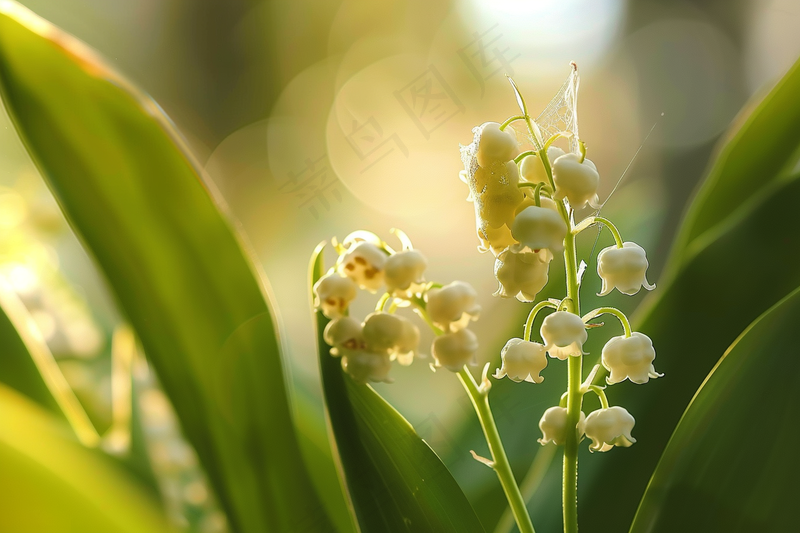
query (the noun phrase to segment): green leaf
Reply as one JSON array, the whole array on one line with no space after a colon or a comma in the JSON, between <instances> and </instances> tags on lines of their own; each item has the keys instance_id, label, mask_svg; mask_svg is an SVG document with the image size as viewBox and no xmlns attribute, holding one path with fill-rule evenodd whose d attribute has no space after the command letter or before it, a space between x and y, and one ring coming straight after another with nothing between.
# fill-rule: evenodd
<instances>
[{"instance_id":1,"label":"green leaf","mask_svg":"<svg viewBox=\"0 0 800 533\"><path fill-rule=\"evenodd\" d=\"M368 385L358 384L343 372L340 358L332 356L321 334L329 321L317 310L316 315L320 364L326 407L340 462L340 472L347 486L355 517L362 531L372 533L457 533L484 532L483 528L461 489L435 453L416 433L411 425L390 405ZM324 274L322 244L312 258L311 286Z\"/></svg>"},{"instance_id":2,"label":"green leaf","mask_svg":"<svg viewBox=\"0 0 800 533\"><path fill-rule=\"evenodd\" d=\"M796 488L800 473L796 450L800 432L800 390L795 383L800 371L800 358L796 357L797 318L800 314L800 290L796 290L756 320L733 344L709 375L689 406L669 442L650 483L630 531L636 533L725 531L730 533L793 531L797 529Z\"/></svg>"},{"instance_id":3,"label":"green leaf","mask_svg":"<svg viewBox=\"0 0 800 533\"><path fill-rule=\"evenodd\" d=\"M747 107L733 125L708 175L692 203L680 232L674 252L678 256L697 239L707 232L722 231L729 218L747 209L748 205L758 201L780 184L781 179L790 175L789 169L798 162L798 140L800 136L800 103L797 96L800 92L800 62L799 60L758 105Z\"/></svg>"},{"instance_id":4,"label":"green leaf","mask_svg":"<svg viewBox=\"0 0 800 533\"><path fill-rule=\"evenodd\" d=\"M95 533L156 533L170 531L155 502L147 497L124 473L109 460L81 446L72 436L66 426L34 403L5 386L0 387L0 462L3 466L0 478L0 500L2 504L0 515L0 531L8 532Z\"/></svg>"},{"instance_id":5,"label":"green leaf","mask_svg":"<svg viewBox=\"0 0 800 533\"><path fill-rule=\"evenodd\" d=\"M13 2L0 1L0 90L14 124L69 220L104 273L122 310L126 313L177 412L186 435L195 448L235 532L333 531L315 491L299 452L289 408L275 327L263 288L238 237L219 210L197 164L157 104L99 61L86 46Z\"/></svg>"}]
</instances>

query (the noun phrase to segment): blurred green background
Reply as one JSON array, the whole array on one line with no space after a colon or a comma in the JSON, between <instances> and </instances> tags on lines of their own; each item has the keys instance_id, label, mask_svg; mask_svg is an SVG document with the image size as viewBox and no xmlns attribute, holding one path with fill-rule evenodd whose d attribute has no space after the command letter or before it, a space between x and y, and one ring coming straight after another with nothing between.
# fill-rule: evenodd
<instances>
[{"instance_id":1,"label":"blurred green background","mask_svg":"<svg viewBox=\"0 0 800 533\"><path fill-rule=\"evenodd\" d=\"M466 280L479 290L484 313L474 327L484 347L483 360L493 360L508 337L517 334L527 306L490 297L495 288L491 258L477 253L472 205L465 201L467 189L458 179L458 143L469 143L473 126L515 114L515 104L504 74L513 75L533 110L544 108L568 74L570 60L578 64L582 82L578 102L580 133L601 173L601 199L611 192L654 124L655 128L604 210L624 235L648 249L650 281L657 281L686 204L706 168L719 139L747 100L769 88L800 55L800 5L794 0L734 0L643 2L616 0L514 1L328 1L267 2L236 0L22 0L22 4L94 47L113 65L154 97L185 135L258 256L271 285L297 419L307 447L326 440L306 276L307 260L316 243L363 227L390 240L389 228L402 228L429 260L428 280ZM0 118L0 268L26 306L95 425L104 432L126 422L125 385L115 385L111 346L126 342L118 314L98 273L63 219L4 113ZM425 364L394 368L395 384L376 386L443 458L477 508L501 504L483 497L495 483L492 472L468 458L468 449L479 446L462 437L474 421L459 384L448 372L431 373ZM139 358L135 373L148 457L173 523L199 531L225 531L225 521L152 373ZM509 447L523 468L536 446L538 417L558 399L531 388L496 406L499 429L517 427ZM127 449L125 432L104 442L112 454ZM364 316L375 302L361 296L353 312ZM590 264L586 293L600 288ZM614 301L629 312L642 298ZM593 246L594 234L583 237L584 257ZM557 369L549 369L547 379L560 380ZM680 356L659 351L659 359Z\"/></svg>"}]
</instances>

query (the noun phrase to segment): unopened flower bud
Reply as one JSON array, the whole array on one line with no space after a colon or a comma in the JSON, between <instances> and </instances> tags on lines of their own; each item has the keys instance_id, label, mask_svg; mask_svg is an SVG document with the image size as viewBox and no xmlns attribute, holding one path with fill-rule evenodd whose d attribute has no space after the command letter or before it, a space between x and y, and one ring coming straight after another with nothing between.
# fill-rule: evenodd
<instances>
[{"instance_id":1,"label":"unopened flower bud","mask_svg":"<svg viewBox=\"0 0 800 533\"><path fill-rule=\"evenodd\" d=\"M478 339L474 333L467 329L460 329L460 330L438 336L434 339L432 346L432 354L435 360L435 366L439 367L443 367L456 373L467 364L477 364Z\"/></svg>"},{"instance_id":2,"label":"unopened flower bud","mask_svg":"<svg viewBox=\"0 0 800 533\"><path fill-rule=\"evenodd\" d=\"M455 281L443 287L431 289L426 293L427 311L432 321L445 331L455 331L465 328L471 320L476 320L482 307L476 303L477 294L470 284L460 281Z\"/></svg>"},{"instance_id":3,"label":"unopened flower bud","mask_svg":"<svg viewBox=\"0 0 800 533\"><path fill-rule=\"evenodd\" d=\"M388 256L379 247L372 243L364 241L356 243L339 258L338 271L350 278L360 286L374 293L384 284L384 267Z\"/></svg>"},{"instance_id":4,"label":"unopened flower bud","mask_svg":"<svg viewBox=\"0 0 800 533\"><path fill-rule=\"evenodd\" d=\"M549 179L546 172L544 165L538 155L531 155L524 158L520 165L520 173L522 178L529 183L549 183ZM548 159L551 165L559 157L565 154L563 150L555 146L550 146L547 151Z\"/></svg>"},{"instance_id":5,"label":"unopened flower bud","mask_svg":"<svg viewBox=\"0 0 800 533\"><path fill-rule=\"evenodd\" d=\"M323 332L323 337L326 343L332 347L331 354L336 355L341 355L343 351L350 350L357 350L364 347L364 337L361 323L348 316L346 316L330 321Z\"/></svg>"},{"instance_id":6,"label":"unopened flower bud","mask_svg":"<svg viewBox=\"0 0 800 533\"><path fill-rule=\"evenodd\" d=\"M400 363L406 365L410 364L418 348L420 336L419 329L404 317L382 312L378 312L367 316L363 326L363 336L366 347L369 351L389 354L391 359L397 358Z\"/></svg>"},{"instance_id":7,"label":"unopened flower bud","mask_svg":"<svg viewBox=\"0 0 800 533\"><path fill-rule=\"evenodd\" d=\"M377 353L364 350L349 351L349 349L342 358L342 368L347 373L356 381L360 383L366 383L367 381L391 383L393 381L388 375L391 368L391 363L390 356L385 353Z\"/></svg>"},{"instance_id":8,"label":"unopened flower bud","mask_svg":"<svg viewBox=\"0 0 800 533\"><path fill-rule=\"evenodd\" d=\"M501 351L502 365L493 375L497 379L507 376L514 382L526 381L533 383L540 383L545 379L539 374L547 365L546 349L544 345L538 343L526 341L519 338L511 338Z\"/></svg>"},{"instance_id":9,"label":"unopened flower bud","mask_svg":"<svg viewBox=\"0 0 800 533\"><path fill-rule=\"evenodd\" d=\"M349 304L357 296L357 285L350 278L342 276L334 271L321 277L314 285L315 302L314 303L315 307L321 310L325 316L331 319L342 317Z\"/></svg>"},{"instance_id":10,"label":"unopened flower bud","mask_svg":"<svg viewBox=\"0 0 800 533\"><path fill-rule=\"evenodd\" d=\"M617 406L607 408L594 411L586 417L585 430L586 436L592 440L589 450L604 452L609 450L614 446L628 447L637 441L630 435L636 421L624 408Z\"/></svg>"},{"instance_id":11,"label":"unopened flower bud","mask_svg":"<svg viewBox=\"0 0 800 533\"><path fill-rule=\"evenodd\" d=\"M548 275L549 263L552 259L552 253L546 249L542 249L537 252L514 252L513 247L500 253L495 262L494 274L500 285L494 295L506 298L516 297L519 301L530 302L534 300L537 293L541 291L548 282Z\"/></svg>"},{"instance_id":12,"label":"unopened flower bud","mask_svg":"<svg viewBox=\"0 0 800 533\"><path fill-rule=\"evenodd\" d=\"M647 383L650 378L663 377L656 372L652 363L656 356L651 339L642 333L632 332L631 337L617 336L609 340L602 349L602 364L611 373L606 382L610 384L618 383L628 379L634 383L640 384Z\"/></svg>"},{"instance_id":13,"label":"unopened flower bud","mask_svg":"<svg viewBox=\"0 0 800 533\"><path fill-rule=\"evenodd\" d=\"M556 188L554 197L557 201L567 197L570 204L574 209L580 209L588 203L594 206L598 205L597 191L599 183L599 175L593 162L585 158L581 164L581 155L573 153L568 153L557 158L553 164L553 177Z\"/></svg>"},{"instance_id":14,"label":"unopened flower bud","mask_svg":"<svg viewBox=\"0 0 800 533\"><path fill-rule=\"evenodd\" d=\"M543 445L552 442L557 445L561 445L565 444L567 436L567 423L568 419L567 408L556 406L547 409L540 420L539 427L542 432L543 437L537 441ZM577 426L578 436L579 440L584 433L585 420L586 420L585 414L581 412Z\"/></svg>"},{"instance_id":15,"label":"unopened flower bud","mask_svg":"<svg viewBox=\"0 0 800 533\"><path fill-rule=\"evenodd\" d=\"M599 296L608 295L615 287L622 293L628 295L636 294L643 287L648 290L653 290L656 286L649 283L646 278L646 272L649 265L644 248L632 242L624 242L622 249L612 245L600 251L597 258L598 264L597 270L602 282L602 287Z\"/></svg>"},{"instance_id":16,"label":"unopened flower bud","mask_svg":"<svg viewBox=\"0 0 800 533\"><path fill-rule=\"evenodd\" d=\"M537 250L545 248L553 252L559 252L563 250L567 227L559 213L546 207L529 206L517 215L511 227L513 237L521 244L528 247L532 250Z\"/></svg>"},{"instance_id":17,"label":"unopened flower bud","mask_svg":"<svg viewBox=\"0 0 800 533\"><path fill-rule=\"evenodd\" d=\"M477 128L479 131L479 136L476 131L476 137L478 141L477 158L478 164L482 167L487 167L496 162L507 162L514 158L519 152L519 146L515 136L513 130L500 131L500 124L493 122L487 122Z\"/></svg>"},{"instance_id":18,"label":"unopened flower bud","mask_svg":"<svg viewBox=\"0 0 800 533\"><path fill-rule=\"evenodd\" d=\"M422 291L424 284L423 274L427 266L427 259L418 250L406 250L395 253L388 258L384 267L387 290L394 297L407 299Z\"/></svg>"},{"instance_id":19,"label":"unopened flower bud","mask_svg":"<svg viewBox=\"0 0 800 533\"><path fill-rule=\"evenodd\" d=\"M545 343L550 356L564 361L569 356L579 356L584 354L582 347L588 337L583 320L578 316L572 313L564 311L557 311L547 316L544 320L540 329L540 333Z\"/></svg>"}]
</instances>

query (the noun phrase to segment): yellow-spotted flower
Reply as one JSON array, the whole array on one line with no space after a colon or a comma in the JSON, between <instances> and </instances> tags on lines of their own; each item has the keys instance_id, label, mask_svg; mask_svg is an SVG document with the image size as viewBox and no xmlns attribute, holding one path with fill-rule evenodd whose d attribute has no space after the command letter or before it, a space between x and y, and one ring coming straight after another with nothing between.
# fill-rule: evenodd
<instances>
[{"instance_id":1,"label":"yellow-spotted flower","mask_svg":"<svg viewBox=\"0 0 800 533\"><path fill-rule=\"evenodd\" d=\"M656 286L649 283L646 278L646 272L649 265L644 249L633 242L624 242L622 249L612 245L600 251L598 255L598 274L602 280L602 287L599 296L606 295L616 288L622 293L628 295L636 294L643 287L648 290L653 290Z\"/></svg>"},{"instance_id":2,"label":"yellow-spotted flower","mask_svg":"<svg viewBox=\"0 0 800 533\"><path fill-rule=\"evenodd\" d=\"M470 321L477 319L482 307L476 303L477 294L470 284L460 281L455 281L441 288L433 288L426 292L427 311L432 321L443 330L447 332L460 330L466 327Z\"/></svg>"},{"instance_id":3,"label":"yellow-spotted flower","mask_svg":"<svg viewBox=\"0 0 800 533\"><path fill-rule=\"evenodd\" d=\"M347 350L356 350L364 348L364 338L362 324L352 317L346 316L330 321L323 332L323 337L326 343L332 347L331 352L332 355L340 355Z\"/></svg>"},{"instance_id":4,"label":"yellow-spotted flower","mask_svg":"<svg viewBox=\"0 0 800 533\"><path fill-rule=\"evenodd\" d=\"M353 244L338 260L338 271L356 282L358 286L374 293L384 284L384 269L388 256L382 249L370 242L363 241Z\"/></svg>"},{"instance_id":5,"label":"yellow-spotted flower","mask_svg":"<svg viewBox=\"0 0 800 533\"><path fill-rule=\"evenodd\" d=\"M478 340L475 334L471 331L467 329L461 329L457 331L438 336L434 340L432 346L432 353L436 367L444 367L451 371L456 372L460 370L467 364L476 365L477 361Z\"/></svg>"},{"instance_id":6,"label":"yellow-spotted flower","mask_svg":"<svg viewBox=\"0 0 800 533\"><path fill-rule=\"evenodd\" d=\"M423 274L427 266L427 259L418 250L404 250L391 255L386 261L384 269L385 274L386 292L397 298L408 299L421 292L424 287L424 279Z\"/></svg>"},{"instance_id":7,"label":"yellow-spotted flower","mask_svg":"<svg viewBox=\"0 0 800 533\"><path fill-rule=\"evenodd\" d=\"M633 332L630 337L619 336L611 338L603 347L601 359L603 366L611 373L606 382L610 384L618 383L628 379L634 383L640 384L647 383L650 378L663 377L655 371L653 363L656 355L650 338L640 332Z\"/></svg>"},{"instance_id":8,"label":"yellow-spotted flower","mask_svg":"<svg viewBox=\"0 0 800 533\"><path fill-rule=\"evenodd\" d=\"M315 297L314 306L321 310L324 315L330 319L334 319L342 317L350 303L356 297L358 288L355 282L349 278L341 275L335 272L330 272L319 279L313 288Z\"/></svg>"},{"instance_id":9,"label":"yellow-spotted flower","mask_svg":"<svg viewBox=\"0 0 800 533\"><path fill-rule=\"evenodd\" d=\"M541 337L545 342L547 351L551 357L564 360L571 356L579 356L584 354L583 345L588 337L583 320L577 315L564 311L557 311L547 316L542 323L540 330Z\"/></svg>"},{"instance_id":10,"label":"yellow-spotted flower","mask_svg":"<svg viewBox=\"0 0 800 533\"><path fill-rule=\"evenodd\" d=\"M599 175L593 162L588 159L581 160L581 155L573 153L567 153L557 158L553 163L553 178L556 188L554 198L559 201L566 197L573 209L580 209L588 203L594 207L598 206L597 190L599 183Z\"/></svg>"},{"instance_id":11,"label":"yellow-spotted flower","mask_svg":"<svg viewBox=\"0 0 800 533\"><path fill-rule=\"evenodd\" d=\"M604 452L609 450L614 446L627 447L636 442L631 433L635 423L634 418L624 408L617 406L596 410L588 415L585 422L585 435L592 440L589 450Z\"/></svg>"},{"instance_id":12,"label":"yellow-spotted flower","mask_svg":"<svg viewBox=\"0 0 800 533\"><path fill-rule=\"evenodd\" d=\"M543 445L552 442L557 445L562 445L566 442L567 432L567 419L568 421L567 408L556 406L546 410L539 422L539 427L544 436L537 441ZM584 434L586 418L585 414L581 411L577 428L579 438Z\"/></svg>"},{"instance_id":13,"label":"yellow-spotted flower","mask_svg":"<svg viewBox=\"0 0 800 533\"><path fill-rule=\"evenodd\" d=\"M511 338L501 351L502 365L493 375L497 380L507 376L514 382L526 381L533 383L541 383L544 379L539 373L547 367L546 347L541 344L524 340L519 338Z\"/></svg>"}]
</instances>

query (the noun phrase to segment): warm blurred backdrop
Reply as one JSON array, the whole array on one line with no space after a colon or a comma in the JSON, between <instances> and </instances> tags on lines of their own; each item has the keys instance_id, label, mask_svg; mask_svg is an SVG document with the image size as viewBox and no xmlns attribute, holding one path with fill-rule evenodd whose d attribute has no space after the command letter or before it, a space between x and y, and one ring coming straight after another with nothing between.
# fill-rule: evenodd
<instances>
[{"instance_id":1,"label":"warm blurred backdrop","mask_svg":"<svg viewBox=\"0 0 800 533\"><path fill-rule=\"evenodd\" d=\"M472 141L471 127L515 115L516 105L504 74L513 76L535 113L546 106L576 62L580 71L579 130L602 176L601 199L607 197L641 146L641 151L605 208L626 236L648 248L651 281L657 281L681 215L722 134L748 99L767 89L800 56L800 3L795 0L626 1L622 0L485 0L431 1L305 0L274 2L251 0L21 0L22 4L96 48L110 63L152 95L182 131L226 200L262 265L273 291L301 431L316 438L325 431L306 278L307 260L316 243L363 227L391 241L390 228L402 228L429 260L428 280L466 280L479 290L484 311L475 329L485 349L484 360L491 360L528 309L517 301L493 299L492 259L477 253L472 205L466 202L467 189L459 180L459 144ZM117 346L124 342L119 316L98 273L61 216L4 113L0 117L0 267L35 318L65 374L100 429L120 421L110 358L114 330ZM492 476L488 469L466 459L470 444L458 444L458 430L467 418L457 381L422 364L394 369L396 384L376 386L441 454L471 499L477 500ZM211 532L225 529L190 449L182 442L165 398L146 369L141 369L142 412L158 481L175 522ZM552 400L529 391L530 402L506 407L513 421L498 411L498 424L520 423L520 412L530 424L530 433L516 444L519 449L535 447L536 421ZM358 301L358 316L375 302ZM600 286L590 267L586 283ZM620 305L629 311L641 295ZM107 447L125 447L125 437ZM583 244L591 249L594 233Z\"/></svg>"}]
</instances>

